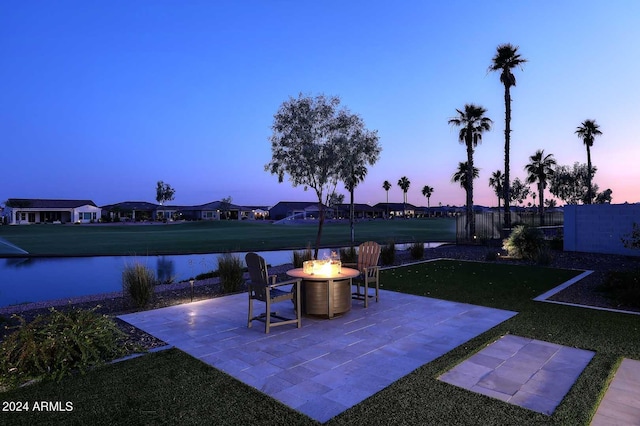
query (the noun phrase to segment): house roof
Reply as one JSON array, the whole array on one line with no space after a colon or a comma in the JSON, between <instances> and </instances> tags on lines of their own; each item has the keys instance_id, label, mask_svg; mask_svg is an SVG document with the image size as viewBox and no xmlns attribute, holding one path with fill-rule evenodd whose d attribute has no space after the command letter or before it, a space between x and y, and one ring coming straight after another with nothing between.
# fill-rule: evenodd
<instances>
[{"instance_id":1,"label":"house roof","mask_svg":"<svg viewBox=\"0 0 640 426\"><path fill-rule=\"evenodd\" d=\"M110 210L116 209L125 210L130 210L151 211L156 209L159 205L147 202L137 201L127 201L115 204L102 206L103 209Z\"/></svg>"},{"instance_id":2,"label":"house roof","mask_svg":"<svg viewBox=\"0 0 640 426\"><path fill-rule=\"evenodd\" d=\"M294 201L280 201L274 206L270 209L289 209L287 210L296 209L304 209L312 205L317 207L317 201L308 201L304 202Z\"/></svg>"},{"instance_id":3,"label":"house roof","mask_svg":"<svg viewBox=\"0 0 640 426\"><path fill-rule=\"evenodd\" d=\"M359 203L354 203L354 211L363 212L382 212L385 210L378 207L371 206L367 204ZM337 207L342 210L347 210L347 212L350 208L350 204L339 204Z\"/></svg>"},{"instance_id":4,"label":"house roof","mask_svg":"<svg viewBox=\"0 0 640 426\"><path fill-rule=\"evenodd\" d=\"M35 199L13 198L9 198L6 203L7 207L16 206L24 208L35 208L39 209L46 208L75 208L87 205L97 207L93 201L89 200L74 200L52 199Z\"/></svg>"},{"instance_id":5,"label":"house roof","mask_svg":"<svg viewBox=\"0 0 640 426\"><path fill-rule=\"evenodd\" d=\"M403 211L404 209L409 210L413 210L417 208L413 204L407 203L406 204L402 203L379 203L374 206L375 207L381 209L385 209L389 208L389 210L396 211Z\"/></svg>"}]
</instances>

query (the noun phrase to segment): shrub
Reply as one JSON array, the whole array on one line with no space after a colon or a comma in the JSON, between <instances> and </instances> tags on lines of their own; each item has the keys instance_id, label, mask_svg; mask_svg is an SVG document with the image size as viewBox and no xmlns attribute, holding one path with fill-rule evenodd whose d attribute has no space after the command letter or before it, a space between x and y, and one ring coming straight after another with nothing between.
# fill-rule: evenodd
<instances>
[{"instance_id":1,"label":"shrub","mask_svg":"<svg viewBox=\"0 0 640 426\"><path fill-rule=\"evenodd\" d=\"M391 240L381 248L381 260L382 264L387 265L392 265L395 261L395 256L396 250L394 241Z\"/></svg>"},{"instance_id":2,"label":"shrub","mask_svg":"<svg viewBox=\"0 0 640 426\"><path fill-rule=\"evenodd\" d=\"M221 288L224 293L231 293L238 292L244 282L243 273L243 265L242 260L238 257L228 253L218 257L218 274L220 278Z\"/></svg>"},{"instance_id":3,"label":"shrub","mask_svg":"<svg viewBox=\"0 0 640 426\"><path fill-rule=\"evenodd\" d=\"M355 247L352 247L348 248L341 248L340 251L340 258L341 262L346 263L356 263L357 261L357 251Z\"/></svg>"},{"instance_id":4,"label":"shrub","mask_svg":"<svg viewBox=\"0 0 640 426\"><path fill-rule=\"evenodd\" d=\"M154 273L147 267L137 262L132 265L126 265L122 275L123 295L129 298L134 306L138 308L145 307L149 302L153 296L154 292L154 287L156 280Z\"/></svg>"},{"instance_id":5,"label":"shrub","mask_svg":"<svg viewBox=\"0 0 640 426\"><path fill-rule=\"evenodd\" d=\"M312 248L308 247L304 250L300 251L293 251L293 264L295 268L302 268L305 261L312 260L313 258Z\"/></svg>"},{"instance_id":6,"label":"shrub","mask_svg":"<svg viewBox=\"0 0 640 426\"><path fill-rule=\"evenodd\" d=\"M615 301L619 304L624 306L640 308L640 269L632 271L613 271L608 273L604 283L600 286L599 290L605 293L607 297Z\"/></svg>"},{"instance_id":7,"label":"shrub","mask_svg":"<svg viewBox=\"0 0 640 426\"><path fill-rule=\"evenodd\" d=\"M124 335L110 318L96 313L97 307L91 310L74 309L67 312L61 312L51 308L49 314L39 316L29 323L19 316L13 316L20 321L16 331L6 337L1 346L0 373L4 384L10 386L18 385L32 379L50 379L58 381L75 370L83 373L89 368L125 354L125 348L118 343Z\"/></svg>"},{"instance_id":8,"label":"shrub","mask_svg":"<svg viewBox=\"0 0 640 426\"><path fill-rule=\"evenodd\" d=\"M419 242L415 242L411 244L410 249L410 254L413 260L421 260L424 256L424 243Z\"/></svg>"},{"instance_id":9,"label":"shrub","mask_svg":"<svg viewBox=\"0 0 640 426\"><path fill-rule=\"evenodd\" d=\"M521 225L514 228L511 234L504 242L504 248L508 253L512 257L537 261L540 257L548 254L547 244L542 233L539 229L523 225Z\"/></svg>"}]
</instances>

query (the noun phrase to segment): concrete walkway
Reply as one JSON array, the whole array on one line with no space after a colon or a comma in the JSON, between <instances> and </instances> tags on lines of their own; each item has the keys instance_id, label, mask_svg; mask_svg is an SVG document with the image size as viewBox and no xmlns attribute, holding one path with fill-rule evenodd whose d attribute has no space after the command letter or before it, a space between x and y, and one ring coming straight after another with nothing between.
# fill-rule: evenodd
<instances>
[{"instance_id":1,"label":"concrete walkway","mask_svg":"<svg viewBox=\"0 0 640 426\"><path fill-rule=\"evenodd\" d=\"M626 425L640 425L640 361L628 359L623 359L609 387L596 412L591 424L593 426Z\"/></svg>"},{"instance_id":2,"label":"concrete walkway","mask_svg":"<svg viewBox=\"0 0 640 426\"><path fill-rule=\"evenodd\" d=\"M301 330L291 326L276 327L266 336L263 323L255 322L251 329L246 326L248 302L246 293L126 315L120 318L180 349L320 422L325 422L391 384L412 371L515 315L513 312L381 290L380 303L371 302L367 310L355 301L350 312L331 320L304 317ZM277 308L282 314L292 314L292 304L288 302Z\"/></svg>"}]
</instances>

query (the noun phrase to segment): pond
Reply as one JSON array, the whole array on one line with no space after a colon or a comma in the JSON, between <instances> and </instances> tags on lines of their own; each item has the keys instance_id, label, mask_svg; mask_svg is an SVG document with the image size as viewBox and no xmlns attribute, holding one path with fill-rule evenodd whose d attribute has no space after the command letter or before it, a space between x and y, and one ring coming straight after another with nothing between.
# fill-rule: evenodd
<instances>
[{"instance_id":1,"label":"pond","mask_svg":"<svg viewBox=\"0 0 640 426\"><path fill-rule=\"evenodd\" d=\"M112 256L57 258L10 258L0 259L0 307L19 304L77 297L112 292L121 291L121 277L124 267L137 261L145 265L155 272L158 279L164 282L171 280L175 282L183 281L200 274L217 269L217 259L220 253L204 254L158 256ZM292 262L292 250L258 252L266 259L267 263L274 266ZM330 249L321 249L319 258L330 255ZM425 247L436 247L439 243L426 243ZM233 253L243 259L246 253ZM401 250L403 246L398 244L396 249Z\"/></svg>"}]
</instances>

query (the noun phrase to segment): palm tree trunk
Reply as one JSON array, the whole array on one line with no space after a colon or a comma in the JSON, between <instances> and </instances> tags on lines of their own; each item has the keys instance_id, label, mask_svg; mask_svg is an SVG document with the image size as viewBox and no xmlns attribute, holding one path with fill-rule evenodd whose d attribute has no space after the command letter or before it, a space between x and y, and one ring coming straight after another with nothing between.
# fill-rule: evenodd
<instances>
[{"instance_id":1,"label":"palm tree trunk","mask_svg":"<svg viewBox=\"0 0 640 426\"><path fill-rule=\"evenodd\" d=\"M467 180L467 221L469 225L467 239L470 240L475 236L475 220L473 212L473 149L471 141L467 141L467 151L468 161Z\"/></svg>"},{"instance_id":2,"label":"palm tree trunk","mask_svg":"<svg viewBox=\"0 0 640 426\"><path fill-rule=\"evenodd\" d=\"M543 197L544 193L544 189L543 182L539 181L538 185L539 191L539 205L538 209L539 209L540 221L540 225L544 227L545 222L544 211L544 199Z\"/></svg>"},{"instance_id":3,"label":"palm tree trunk","mask_svg":"<svg viewBox=\"0 0 640 426\"><path fill-rule=\"evenodd\" d=\"M504 96L505 102L505 169L504 196L504 230L511 228L510 205L510 174L509 170L510 160L510 123L511 117L510 94L509 84L505 81L505 92Z\"/></svg>"},{"instance_id":4,"label":"palm tree trunk","mask_svg":"<svg viewBox=\"0 0 640 426\"><path fill-rule=\"evenodd\" d=\"M591 173L591 164L590 147L587 143L586 147L587 149L587 166L588 168L587 173L588 171L587 176L588 177L587 182L588 187L587 190L587 199L585 203L586 204L591 204L592 202L593 197L591 192L592 188L591 183L592 178Z\"/></svg>"}]
</instances>

